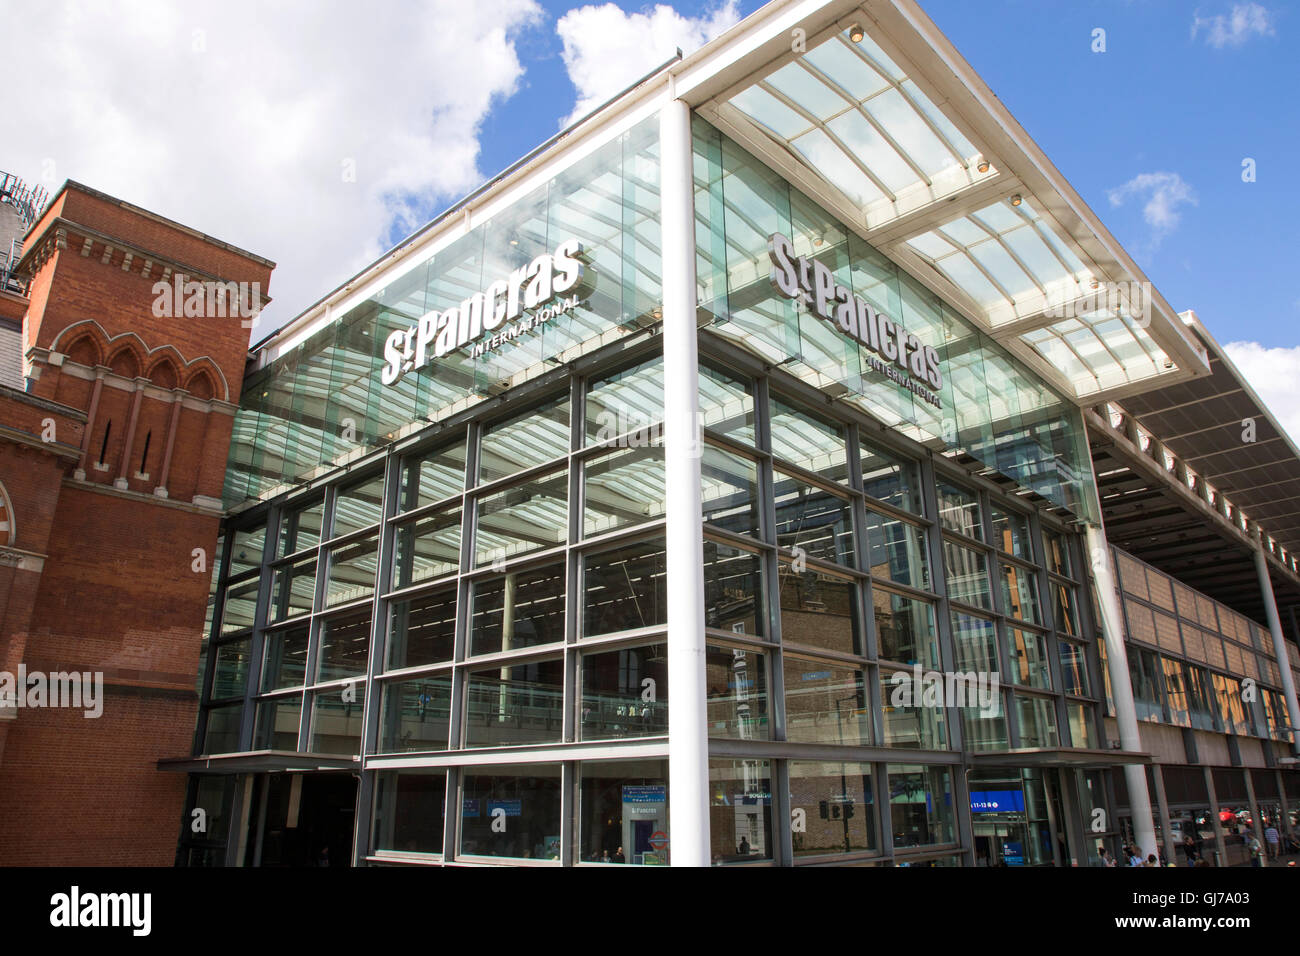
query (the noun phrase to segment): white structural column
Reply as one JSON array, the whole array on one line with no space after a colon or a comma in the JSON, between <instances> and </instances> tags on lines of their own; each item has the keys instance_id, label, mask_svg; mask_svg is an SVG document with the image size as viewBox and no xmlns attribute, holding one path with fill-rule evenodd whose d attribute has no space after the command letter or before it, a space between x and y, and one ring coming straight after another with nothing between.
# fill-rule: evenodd
<instances>
[{"instance_id":1,"label":"white structural column","mask_svg":"<svg viewBox=\"0 0 1300 956\"><path fill-rule=\"evenodd\" d=\"M669 97L660 114L661 200L666 501L666 543L668 611L669 787L670 862L675 866L710 866L707 720L706 715L705 634L700 443L698 423L698 358L692 154L690 110L686 103Z\"/></svg>"},{"instance_id":2,"label":"white structural column","mask_svg":"<svg viewBox=\"0 0 1300 956\"><path fill-rule=\"evenodd\" d=\"M1141 752L1141 745L1128 665L1122 614L1119 606L1110 549L1101 527L1088 524L1086 532L1086 540L1101 612L1108 667L1111 679L1112 697L1123 751ZM1158 852L1146 775L1143 765L1125 764L1124 771L1135 836L1143 855Z\"/></svg>"},{"instance_id":3,"label":"white structural column","mask_svg":"<svg viewBox=\"0 0 1300 956\"><path fill-rule=\"evenodd\" d=\"M1271 634L1288 712L1287 725L1293 728L1300 727L1300 709L1297 705L1297 696L1287 649L1281 626L1262 542L1257 536L1254 556L1261 593ZM1292 753L1300 753L1300 731L1293 732Z\"/></svg>"}]
</instances>

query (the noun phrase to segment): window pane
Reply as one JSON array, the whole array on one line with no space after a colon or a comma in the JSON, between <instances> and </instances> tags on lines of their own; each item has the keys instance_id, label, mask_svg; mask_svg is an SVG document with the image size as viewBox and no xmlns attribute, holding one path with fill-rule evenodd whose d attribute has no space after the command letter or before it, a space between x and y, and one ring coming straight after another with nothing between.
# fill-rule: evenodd
<instances>
[{"instance_id":1,"label":"window pane","mask_svg":"<svg viewBox=\"0 0 1300 956\"><path fill-rule=\"evenodd\" d=\"M943 706L928 706L923 697L919 701L914 691L914 676L911 672L880 670L882 708L884 717L885 746L931 750L948 749Z\"/></svg>"},{"instance_id":2,"label":"window pane","mask_svg":"<svg viewBox=\"0 0 1300 956\"><path fill-rule=\"evenodd\" d=\"M561 771L559 765L529 765L525 767L475 767L465 769L461 815L460 854L507 858L559 860L561 823Z\"/></svg>"},{"instance_id":3,"label":"window pane","mask_svg":"<svg viewBox=\"0 0 1300 956\"><path fill-rule=\"evenodd\" d=\"M237 703L232 705L214 707L207 710L207 721L204 740L201 753L209 755L213 754L234 753L239 751L239 734L241 725L242 705Z\"/></svg>"},{"instance_id":4,"label":"window pane","mask_svg":"<svg viewBox=\"0 0 1300 956\"><path fill-rule=\"evenodd\" d=\"M918 515L923 514L919 475L917 464L863 442L861 448L861 461L864 491L869 495L895 507Z\"/></svg>"},{"instance_id":5,"label":"window pane","mask_svg":"<svg viewBox=\"0 0 1300 956\"><path fill-rule=\"evenodd\" d=\"M248 581L229 586L226 590L222 619L221 633L224 635L251 628L255 621L255 614L260 582L259 578L255 577Z\"/></svg>"},{"instance_id":6,"label":"window pane","mask_svg":"<svg viewBox=\"0 0 1300 956\"><path fill-rule=\"evenodd\" d=\"M709 760L711 858L714 865L772 859L773 842L771 786L769 761L761 759Z\"/></svg>"},{"instance_id":7,"label":"window pane","mask_svg":"<svg viewBox=\"0 0 1300 956\"><path fill-rule=\"evenodd\" d=\"M265 749L294 752L298 750L299 725L302 711L302 697L300 693L290 696L261 701L257 703L255 733L255 749Z\"/></svg>"},{"instance_id":8,"label":"window pane","mask_svg":"<svg viewBox=\"0 0 1300 956\"><path fill-rule=\"evenodd\" d=\"M663 419L663 365L661 357L657 356L641 365L589 383L586 406L586 435L588 444L602 444L614 442L620 436L631 435L634 442L649 442L658 430L649 427Z\"/></svg>"},{"instance_id":9,"label":"window pane","mask_svg":"<svg viewBox=\"0 0 1300 956\"><path fill-rule=\"evenodd\" d=\"M319 545L324 515L324 504L323 500L304 508L285 514L281 522L279 547L277 556L281 557L310 548L314 548Z\"/></svg>"},{"instance_id":10,"label":"window pane","mask_svg":"<svg viewBox=\"0 0 1300 956\"><path fill-rule=\"evenodd\" d=\"M855 566L851 508L848 501L776 472L775 479L777 541L779 547L814 558L851 568Z\"/></svg>"},{"instance_id":11,"label":"window pane","mask_svg":"<svg viewBox=\"0 0 1300 956\"><path fill-rule=\"evenodd\" d=\"M585 556L583 585L584 601L584 637L666 624L666 553L663 538L652 538L611 550Z\"/></svg>"},{"instance_id":12,"label":"window pane","mask_svg":"<svg viewBox=\"0 0 1300 956\"><path fill-rule=\"evenodd\" d=\"M751 383L702 365L699 370L699 413L703 427L719 433L752 446L756 444L754 425L754 403Z\"/></svg>"},{"instance_id":13,"label":"window pane","mask_svg":"<svg viewBox=\"0 0 1300 956\"><path fill-rule=\"evenodd\" d=\"M395 669L427 665L452 660L456 617L456 589L452 585L418 598L394 602L391 606L388 646L388 669Z\"/></svg>"},{"instance_id":14,"label":"window pane","mask_svg":"<svg viewBox=\"0 0 1300 956\"><path fill-rule=\"evenodd\" d=\"M263 692L294 686L301 686L304 682L308 644L309 625L304 623L284 629L266 632L261 688Z\"/></svg>"},{"instance_id":15,"label":"window pane","mask_svg":"<svg viewBox=\"0 0 1300 956\"><path fill-rule=\"evenodd\" d=\"M789 765L790 805L793 811L803 810L804 830L793 834L795 857L854 852L876 849L876 834L871 765L862 763L830 763L791 761Z\"/></svg>"},{"instance_id":16,"label":"window pane","mask_svg":"<svg viewBox=\"0 0 1300 956\"><path fill-rule=\"evenodd\" d=\"M467 681L466 746L508 746L561 741L562 737L563 699L563 662L557 659L494 668L471 673Z\"/></svg>"},{"instance_id":17,"label":"window pane","mask_svg":"<svg viewBox=\"0 0 1300 956\"><path fill-rule=\"evenodd\" d=\"M311 611L313 602L317 562L314 558L296 564L280 567L275 570L273 582L270 621L275 622Z\"/></svg>"},{"instance_id":18,"label":"window pane","mask_svg":"<svg viewBox=\"0 0 1300 956\"><path fill-rule=\"evenodd\" d=\"M479 484L485 483L505 477L566 455L570 446L569 420L570 400L566 397L517 416L488 426L484 430L481 445L479 468Z\"/></svg>"},{"instance_id":19,"label":"window pane","mask_svg":"<svg viewBox=\"0 0 1300 956\"><path fill-rule=\"evenodd\" d=\"M475 544L476 566L507 560L518 555L564 543L567 536L567 474L561 470L478 500L477 505L478 526Z\"/></svg>"},{"instance_id":20,"label":"window pane","mask_svg":"<svg viewBox=\"0 0 1300 956\"><path fill-rule=\"evenodd\" d=\"M251 638L219 646L216 651L211 699L242 697L245 691L250 662L251 646Z\"/></svg>"},{"instance_id":21,"label":"window pane","mask_svg":"<svg viewBox=\"0 0 1300 956\"><path fill-rule=\"evenodd\" d=\"M879 658L905 664L919 663L928 667L938 667L939 660L933 607L927 602L891 593L879 588L873 588L874 615L879 645Z\"/></svg>"},{"instance_id":22,"label":"window pane","mask_svg":"<svg viewBox=\"0 0 1300 956\"><path fill-rule=\"evenodd\" d=\"M706 701L709 737L748 739L769 739L767 664L766 655L757 652L731 648L708 646L706 650Z\"/></svg>"},{"instance_id":23,"label":"window pane","mask_svg":"<svg viewBox=\"0 0 1300 956\"><path fill-rule=\"evenodd\" d=\"M713 445L705 444L702 449L701 470L703 521L714 524L734 533L757 536L759 529L759 502L757 465L751 460L731 453Z\"/></svg>"},{"instance_id":24,"label":"window pane","mask_svg":"<svg viewBox=\"0 0 1300 956\"><path fill-rule=\"evenodd\" d=\"M361 749L360 745L363 725L365 686L358 687L352 686L313 693L313 710L309 751L315 753L343 755L359 755Z\"/></svg>"},{"instance_id":25,"label":"window pane","mask_svg":"<svg viewBox=\"0 0 1300 956\"><path fill-rule=\"evenodd\" d=\"M378 536L370 536L331 550L329 564L329 577L324 606L328 607L364 598L373 594L377 570Z\"/></svg>"},{"instance_id":26,"label":"window pane","mask_svg":"<svg viewBox=\"0 0 1300 956\"><path fill-rule=\"evenodd\" d=\"M972 671L982 674L994 674L1000 670L996 628L993 621L954 611L951 615L956 671Z\"/></svg>"},{"instance_id":27,"label":"window pane","mask_svg":"<svg viewBox=\"0 0 1300 956\"><path fill-rule=\"evenodd\" d=\"M1048 658L1046 639L1038 633L1016 628L1009 629L1013 656L1012 663L1012 678L1015 683L1047 690L1051 690L1050 665Z\"/></svg>"},{"instance_id":28,"label":"window pane","mask_svg":"<svg viewBox=\"0 0 1300 956\"><path fill-rule=\"evenodd\" d=\"M446 750L449 742L451 695L451 675L443 673L406 681L388 682L383 684L379 752L431 751Z\"/></svg>"},{"instance_id":29,"label":"window pane","mask_svg":"<svg viewBox=\"0 0 1300 956\"><path fill-rule=\"evenodd\" d=\"M945 540L943 544L948 594L949 599L992 610L992 599L988 576L986 554Z\"/></svg>"},{"instance_id":30,"label":"window pane","mask_svg":"<svg viewBox=\"0 0 1300 956\"><path fill-rule=\"evenodd\" d=\"M1094 728L1093 705L1078 702L1066 701L1066 707L1069 723L1069 730L1071 737L1071 746L1078 748L1098 749L1098 742Z\"/></svg>"},{"instance_id":31,"label":"window pane","mask_svg":"<svg viewBox=\"0 0 1300 956\"><path fill-rule=\"evenodd\" d=\"M626 449L609 456L586 462L585 470L584 536L592 536L619 528L647 522L664 514L665 496L664 450L659 446Z\"/></svg>"},{"instance_id":32,"label":"window pane","mask_svg":"<svg viewBox=\"0 0 1300 956\"><path fill-rule=\"evenodd\" d=\"M773 455L782 460L835 481L847 482L847 453L843 426L774 399L771 402L771 439Z\"/></svg>"},{"instance_id":33,"label":"window pane","mask_svg":"<svg viewBox=\"0 0 1300 956\"><path fill-rule=\"evenodd\" d=\"M811 568L796 573L790 564L782 562L779 568L779 582L782 643L796 644L853 655L862 655L864 651L858 625L858 586L855 582L839 578Z\"/></svg>"},{"instance_id":34,"label":"window pane","mask_svg":"<svg viewBox=\"0 0 1300 956\"><path fill-rule=\"evenodd\" d=\"M564 641L565 570L563 561L477 580L472 585L471 655L481 655Z\"/></svg>"},{"instance_id":35,"label":"window pane","mask_svg":"<svg viewBox=\"0 0 1300 956\"><path fill-rule=\"evenodd\" d=\"M1018 566L1003 562L999 562L1000 567L1004 613L1034 623L1041 623L1038 606L1037 593L1037 585L1034 572Z\"/></svg>"},{"instance_id":36,"label":"window pane","mask_svg":"<svg viewBox=\"0 0 1300 956\"><path fill-rule=\"evenodd\" d=\"M784 665L787 735L789 741L809 743L826 743L854 746L868 746L873 742L871 708L862 671L826 662L816 662L785 656Z\"/></svg>"},{"instance_id":37,"label":"window pane","mask_svg":"<svg viewBox=\"0 0 1300 956\"><path fill-rule=\"evenodd\" d=\"M758 557L752 553L711 541L705 541L703 546L706 626L761 637L767 631L764 623L760 563Z\"/></svg>"},{"instance_id":38,"label":"window pane","mask_svg":"<svg viewBox=\"0 0 1300 956\"><path fill-rule=\"evenodd\" d=\"M1011 512L1005 512L995 508L991 508L990 516L993 529L993 543L999 550L1027 561L1033 560L1028 521L1024 516Z\"/></svg>"},{"instance_id":39,"label":"window pane","mask_svg":"<svg viewBox=\"0 0 1300 956\"><path fill-rule=\"evenodd\" d=\"M464 488L465 466L465 443L462 438L454 444L434 450L418 458L407 461L402 472L401 511L413 510L461 494Z\"/></svg>"},{"instance_id":40,"label":"window pane","mask_svg":"<svg viewBox=\"0 0 1300 956\"><path fill-rule=\"evenodd\" d=\"M402 525L396 530L393 584L395 590L455 572L459 566L461 537L462 512L459 506L428 515Z\"/></svg>"},{"instance_id":41,"label":"window pane","mask_svg":"<svg viewBox=\"0 0 1300 956\"><path fill-rule=\"evenodd\" d=\"M983 533L978 498L973 494L939 479L936 484L940 522L944 529L960 533L977 540L983 540Z\"/></svg>"},{"instance_id":42,"label":"window pane","mask_svg":"<svg viewBox=\"0 0 1300 956\"><path fill-rule=\"evenodd\" d=\"M339 492L336 503L331 537L336 538L378 523L381 515L384 485L384 476L382 472L373 477Z\"/></svg>"},{"instance_id":43,"label":"window pane","mask_svg":"<svg viewBox=\"0 0 1300 956\"><path fill-rule=\"evenodd\" d=\"M387 851L440 854L443 848L446 787L446 770L422 770L382 771L377 776L373 834L374 848L379 852Z\"/></svg>"},{"instance_id":44,"label":"window pane","mask_svg":"<svg viewBox=\"0 0 1300 956\"><path fill-rule=\"evenodd\" d=\"M371 615L369 606L364 609L329 618L320 624L320 644L317 663L317 682L321 683L359 676L364 677L367 671L371 625Z\"/></svg>"},{"instance_id":45,"label":"window pane","mask_svg":"<svg viewBox=\"0 0 1300 956\"><path fill-rule=\"evenodd\" d=\"M1024 696L1017 694L1015 698L1020 736L1019 747L1024 748L1036 748L1055 747L1059 745L1059 739L1057 731L1055 711L1052 701L1044 698Z\"/></svg>"},{"instance_id":46,"label":"window pane","mask_svg":"<svg viewBox=\"0 0 1300 956\"><path fill-rule=\"evenodd\" d=\"M231 552L230 567L227 573L229 577L260 566L262 562L267 527L263 526L245 531L235 531Z\"/></svg>"},{"instance_id":47,"label":"window pane","mask_svg":"<svg viewBox=\"0 0 1300 956\"><path fill-rule=\"evenodd\" d=\"M911 586L923 590L931 590L926 543L923 529L893 518L867 510L867 520L870 572L873 576Z\"/></svg>"},{"instance_id":48,"label":"window pane","mask_svg":"<svg viewBox=\"0 0 1300 956\"><path fill-rule=\"evenodd\" d=\"M965 747L968 751L1005 750L1009 748L1009 738L1006 715L1003 705L1002 694L998 692L993 705L986 709L975 707L960 707Z\"/></svg>"},{"instance_id":49,"label":"window pane","mask_svg":"<svg viewBox=\"0 0 1300 956\"><path fill-rule=\"evenodd\" d=\"M669 843L667 761L615 762L585 762L580 765L578 843L576 857L581 862L644 865L668 865Z\"/></svg>"},{"instance_id":50,"label":"window pane","mask_svg":"<svg viewBox=\"0 0 1300 956\"><path fill-rule=\"evenodd\" d=\"M1080 696L1089 696L1090 690L1087 676L1086 653L1085 647L1061 640L1059 644L1064 693Z\"/></svg>"},{"instance_id":51,"label":"window pane","mask_svg":"<svg viewBox=\"0 0 1300 956\"><path fill-rule=\"evenodd\" d=\"M602 653L582 655L582 691L579 732L582 739L618 738L663 735L668 733L667 646L663 643Z\"/></svg>"},{"instance_id":52,"label":"window pane","mask_svg":"<svg viewBox=\"0 0 1300 956\"><path fill-rule=\"evenodd\" d=\"M1076 608L1077 600L1077 593L1074 587L1052 579L1050 586L1054 601L1054 606L1053 610L1056 629L1064 635L1077 637L1081 635Z\"/></svg>"},{"instance_id":53,"label":"window pane","mask_svg":"<svg viewBox=\"0 0 1300 956\"><path fill-rule=\"evenodd\" d=\"M1072 567L1067 540L1063 535L1049 529L1044 529L1044 539L1046 560L1048 569L1053 572L1068 577L1072 577Z\"/></svg>"},{"instance_id":54,"label":"window pane","mask_svg":"<svg viewBox=\"0 0 1300 956\"><path fill-rule=\"evenodd\" d=\"M890 764L888 768L891 820L895 848L955 842L950 774L948 768Z\"/></svg>"}]
</instances>

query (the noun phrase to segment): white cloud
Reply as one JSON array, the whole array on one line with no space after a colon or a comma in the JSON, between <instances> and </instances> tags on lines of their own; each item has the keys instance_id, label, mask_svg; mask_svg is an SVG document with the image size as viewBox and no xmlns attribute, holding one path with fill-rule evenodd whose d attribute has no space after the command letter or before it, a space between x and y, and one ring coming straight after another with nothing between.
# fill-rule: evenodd
<instances>
[{"instance_id":1,"label":"white cloud","mask_svg":"<svg viewBox=\"0 0 1300 956\"><path fill-rule=\"evenodd\" d=\"M1109 191L1107 195L1112 206L1120 207L1131 197L1144 198L1143 213L1144 221L1151 227L1153 245L1176 228L1180 219L1179 206L1183 204L1196 205L1198 201L1193 190L1177 173L1166 172L1141 173L1122 185Z\"/></svg>"},{"instance_id":2,"label":"white cloud","mask_svg":"<svg viewBox=\"0 0 1300 956\"><path fill-rule=\"evenodd\" d=\"M1228 343L1222 348L1295 443L1300 446L1300 389L1295 388L1300 379L1300 347L1266 347L1256 342L1239 341Z\"/></svg>"},{"instance_id":3,"label":"white cloud","mask_svg":"<svg viewBox=\"0 0 1300 956\"><path fill-rule=\"evenodd\" d=\"M1191 31L1193 40L1204 29L1206 43L1217 49L1242 46L1252 35L1269 36L1274 34L1272 14L1257 2L1235 3L1228 15L1222 14L1201 18L1198 10L1194 15Z\"/></svg>"},{"instance_id":4,"label":"white cloud","mask_svg":"<svg viewBox=\"0 0 1300 956\"><path fill-rule=\"evenodd\" d=\"M477 128L494 102L513 93L523 72L512 41L516 31L541 21L536 0L386 2L364 7L340 0L297 0L272 4L241 0L93 4L51 0L29 8L21 42L8 45L6 74L28 80L8 90L3 168L54 189L69 177L276 261L269 306L252 334L256 339L283 323L381 254L392 222L408 233L424 219L416 205L459 197L479 182ZM345 182L344 163L355 161L355 182Z\"/></svg>"},{"instance_id":5,"label":"white cloud","mask_svg":"<svg viewBox=\"0 0 1300 956\"><path fill-rule=\"evenodd\" d=\"M660 4L637 13L626 13L613 3L583 6L570 10L557 22L556 29L563 43L563 59L570 78L578 92L577 103L566 124L581 117L673 56L678 48L687 55L738 22L741 18L736 0L727 0L722 5L698 18L683 17L669 5Z\"/></svg>"}]
</instances>

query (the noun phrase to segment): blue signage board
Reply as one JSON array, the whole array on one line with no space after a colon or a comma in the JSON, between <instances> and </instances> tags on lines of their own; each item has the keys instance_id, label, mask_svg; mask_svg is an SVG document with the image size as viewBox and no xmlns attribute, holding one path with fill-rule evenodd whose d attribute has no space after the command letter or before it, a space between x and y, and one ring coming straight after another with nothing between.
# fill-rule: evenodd
<instances>
[{"instance_id":1,"label":"blue signage board","mask_svg":"<svg viewBox=\"0 0 1300 956\"><path fill-rule=\"evenodd\" d=\"M1023 792L1019 790L970 791L971 813L995 813L1024 812L1025 808Z\"/></svg>"}]
</instances>

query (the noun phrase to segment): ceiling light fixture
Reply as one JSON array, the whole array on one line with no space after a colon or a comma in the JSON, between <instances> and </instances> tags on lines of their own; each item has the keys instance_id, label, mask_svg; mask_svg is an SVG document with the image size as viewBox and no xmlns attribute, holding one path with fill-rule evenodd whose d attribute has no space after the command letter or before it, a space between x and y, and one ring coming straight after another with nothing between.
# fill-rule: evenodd
<instances>
[{"instance_id":1,"label":"ceiling light fixture","mask_svg":"<svg viewBox=\"0 0 1300 956\"><path fill-rule=\"evenodd\" d=\"M852 42L856 43L860 43L863 39L865 35L864 31L860 25L855 22L849 29L849 36Z\"/></svg>"},{"instance_id":2,"label":"ceiling light fixture","mask_svg":"<svg viewBox=\"0 0 1300 956\"><path fill-rule=\"evenodd\" d=\"M981 160L977 165L977 170L981 173L987 173L990 167L990 163L986 160Z\"/></svg>"},{"instance_id":3,"label":"ceiling light fixture","mask_svg":"<svg viewBox=\"0 0 1300 956\"><path fill-rule=\"evenodd\" d=\"M1013 207L1017 207L1020 206L1023 200L1020 194L1015 194L1010 198L1010 202Z\"/></svg>"}]
</instances>

